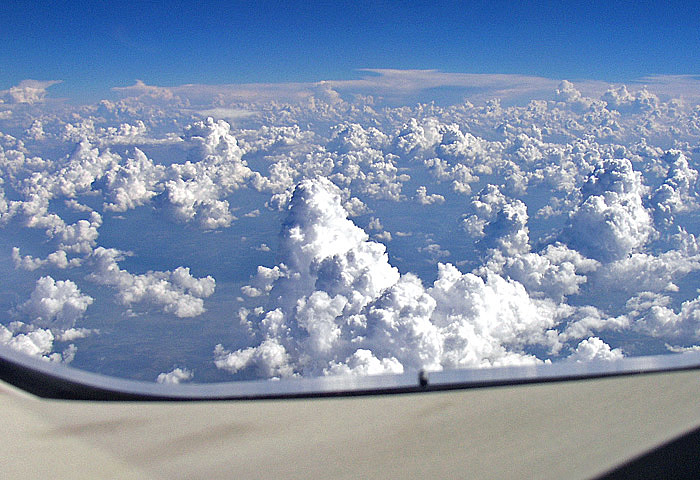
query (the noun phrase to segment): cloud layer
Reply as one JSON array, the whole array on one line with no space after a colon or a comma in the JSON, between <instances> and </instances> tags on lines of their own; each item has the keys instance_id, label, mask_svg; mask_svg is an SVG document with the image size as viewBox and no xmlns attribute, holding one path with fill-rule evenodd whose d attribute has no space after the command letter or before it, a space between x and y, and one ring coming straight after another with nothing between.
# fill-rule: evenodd
<instances>
[{"instance_id":1,"label":"cloud layer","mask_svg":"<svg viewBox=\"0 0 700 480\"><path fill-rule=\"evenodd\" d=\"M128 357L123 345L152 341L156 359L147 373L126 373L165 382L213 379L394 372L552 361L614 360L623 356L694 349L700 341L696 286L700 264L698 180L700 117L694 77L655 77L642 84L617 85L501 75L472 75L425 71L370 70L361 79L300 84L156 87L140 83L117 90L121 98L77 106L49 102L50 82L27 81L0 93L0 234L8 267L0 342L51 360L83 362L106 370L111 359ZM461 98L422 101L443 88ZM152 333L149 325L167 325L160 334Z\"/></svg>"}]
</instances>

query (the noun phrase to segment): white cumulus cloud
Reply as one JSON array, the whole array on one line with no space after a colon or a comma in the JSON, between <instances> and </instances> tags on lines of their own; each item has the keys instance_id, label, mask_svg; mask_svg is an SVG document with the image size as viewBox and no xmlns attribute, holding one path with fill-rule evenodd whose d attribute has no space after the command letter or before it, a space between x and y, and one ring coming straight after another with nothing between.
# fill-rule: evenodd
<instances>
[{"instance_id":1,"label":"white cumulus cloud","mask_svg":"<svg viewBox=\"0 0 700 480\"><path fill-rule=\"evenodd\" d=\"M96 283L114 287L117 291L117 295L120 302L127 306L137 303L144 303L160 307L164 312L172 314L178 317L192 317L200 315L205 311L203 299L212 295L215 289L215 280L211 276L196 278L191 275L189 268L179 267L173 271L151 271L144 274L132 274L119 267L118 263L123 257L123 253L117 250L98 247L92 253L90 259L94 266L94 271L87 277Z\"/></svg>"},{"instance_id":2,"label":"white cumulus cloud","mask_svg":"<svg viewBox=\"0 0 700 480\"><path fill-rule=\"evenodd\" d=\"M74 326L76 321L84 314L89 305L93 303L93 298L80 292L76 284L69 280L57 281L49 276L44 276L38 280L29 300L22 304L19 308L21 312L27 316L32 324L36 326L58 330L66 330Z\"/></svg>"},{"instance_id":3,"label":"white cumulus cloud","mask_svg":"<svg viewBox=\"0 0 700 480\"><path fill-rule=\"evenodd\" d=\"M189 369L177 367L169 372L160 373L156 380L157 383L166 384L178 384L184 382L190 381L194 377L194 373Z\"/></svg>"}]
</instances>

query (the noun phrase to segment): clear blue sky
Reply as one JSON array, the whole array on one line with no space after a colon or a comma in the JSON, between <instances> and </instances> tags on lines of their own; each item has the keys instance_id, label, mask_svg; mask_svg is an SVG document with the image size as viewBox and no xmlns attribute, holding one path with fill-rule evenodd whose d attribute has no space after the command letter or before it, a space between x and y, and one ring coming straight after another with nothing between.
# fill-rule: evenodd
<instances>
[{"instance_id":1,"label":"clear blue sky","mask_svg":"<svg viewBox=\"0 0 700 480\"><path fill-rule=\"evenodd\" d=\"M554 78L626 81L650 74L700 74L700 2L525 2L493 1L449 2L387 2L383 1L327 2L217 1L182 2L140 1L5 1L0 3L0 89L5 89L24 79L64 80L51 91L70 96L107 95L110 87L131 85L138 78L150 84L223 83L309 81L359 77L359 68L437 69L448 72L483 73L516 73Z\"/></svg>"}]
</instances>

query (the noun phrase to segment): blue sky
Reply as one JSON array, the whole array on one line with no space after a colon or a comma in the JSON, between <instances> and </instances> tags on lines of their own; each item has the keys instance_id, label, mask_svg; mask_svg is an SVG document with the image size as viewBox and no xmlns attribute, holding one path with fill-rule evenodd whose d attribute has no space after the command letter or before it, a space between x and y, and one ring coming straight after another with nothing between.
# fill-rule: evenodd
<instances>
[{"instance_id":1,"label":"blue sky","mask_svg":"<svg viewBox=\"0 0 700 480\"><path fill-rule=\"evenodd\" d=\"M696 2L515 2L486 1L460 2L339 2L205 1L193 2L83 2L7 1L0 3L0 89L7 88L26 78L64 81L51 89L54 94L73 97L106 95L111 87L132 85L137 78L151 84L170 86L191 83L214 84L307 81L358 78L360 68L436 69L447 72L484 73L513 73L561 79L594 79L610 81L627 81L653 74L700 74L700 5Z\"/></svg>"}]
</instances>

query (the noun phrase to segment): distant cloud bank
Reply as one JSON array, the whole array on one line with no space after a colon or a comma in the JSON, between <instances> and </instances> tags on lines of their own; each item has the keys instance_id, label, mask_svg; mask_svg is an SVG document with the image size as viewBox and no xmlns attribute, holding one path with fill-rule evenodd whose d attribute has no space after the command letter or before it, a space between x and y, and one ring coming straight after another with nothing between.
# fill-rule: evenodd
<instances>
[{"instance_id":1,"label":"distant cloud bank","mask_svg":"<svg viewBox=\"0 0 700 480\"><path fill-rule=\"evenodd\" d=\"M497 97L507 103L526 102L532 99L542 99L551 100L562 80L515 74L472 74L443 72L436 70L363 69L358 72L362 78L350 80L326 80L310 83L274 83L213 85L191 84L172 87L150 86L139 80L134 85L125 87L114 87L113 91L124 96L136 96L166 99L177 97L188 100L194 104L205 104L217 101L239 102L300 101L313 97L325 100L334 99L338 96L371 95L378 101L387 101L393 104L410 103L414 101L428 101L431 95L440 98L440 89L452 89L450 98L462 97L472 102L483 102ZM682 99L695 102L700 99L700 75L650 75L630 83L625 87L634 92L645 90L657 96ZM584 95L598 97L614 86L622 86L591 79L574 79L577 91Z\"/></svg>"}]
</instances>

